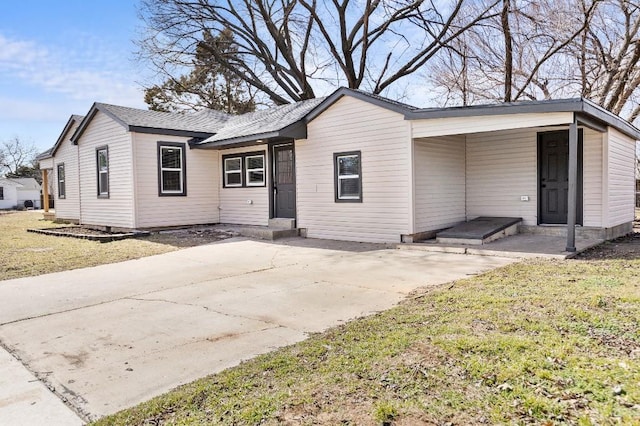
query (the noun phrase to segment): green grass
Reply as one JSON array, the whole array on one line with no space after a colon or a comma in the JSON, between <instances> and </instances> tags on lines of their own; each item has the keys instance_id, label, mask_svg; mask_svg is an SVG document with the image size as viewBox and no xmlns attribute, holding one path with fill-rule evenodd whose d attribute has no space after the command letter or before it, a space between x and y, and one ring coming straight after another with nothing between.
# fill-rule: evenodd
<instances>
[{"instance_id":1,"label":"green grass","mask_svg":"<svg viewBox=\"0 0 640 426\"><path fill-rule=\"evenodd\" d=\"M132 408L97 421L97 425L166 424L225 424L229 425L282 424L494 424L640 424L640 260L573 261L531 261L513 265L417 295L391 310L337 327L300 343L254 359L220 373L199 380Z\"/></svg>"},{"instance_id":2,"label":"green grass","mask_svg":"<svg viewBox=\"0 0 640 426\"><path fill-rule=\"evenodd\" d=\"M107 243L45 235L25 232L29 228L45 228L58 227L63 225L43 220L41 212L26 211L0 214L0 280L24 277L128 260L175 250L174 246L138 239L131 239Z\"/></svg>"}]
</instances>

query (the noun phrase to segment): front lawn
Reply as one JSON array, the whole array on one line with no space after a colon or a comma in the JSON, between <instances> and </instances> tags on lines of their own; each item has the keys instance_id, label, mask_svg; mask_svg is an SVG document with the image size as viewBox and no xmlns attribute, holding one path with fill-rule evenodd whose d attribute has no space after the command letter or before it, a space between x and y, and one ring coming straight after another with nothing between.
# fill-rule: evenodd
<instances>
[{"instance_id":1,"label":"front lawn","mask_svg":"<svg viewBox=\"0 0 640 426\"><path fill-rule=\"evenodd\" d=\"M55 223L43 220L41 212L27 211L0 214L0 280L38 275L46 273L55 272L116 262L143 257L175 250L175 246L137 239L131 239L107 243L37 234L25 232L29 228L49 228L62 226Z\"/></svg>"},{"instance_id":2,"label":"front lawn","mask_svg":"<svg viewBox=\"0 0 640 426\"><path fill-rule=\"evenodd\" d=\"M434 424L640 424L640 259L616 259L555 261L530 261L512 265L475 277L449 284L410 298L394 309L329 330L300 343L257 358L223 372L192 383L130 409L96 422L100 425L187 424L320 424L333 425L392 424L397 425Z\"/></svg>"}]
</instances>

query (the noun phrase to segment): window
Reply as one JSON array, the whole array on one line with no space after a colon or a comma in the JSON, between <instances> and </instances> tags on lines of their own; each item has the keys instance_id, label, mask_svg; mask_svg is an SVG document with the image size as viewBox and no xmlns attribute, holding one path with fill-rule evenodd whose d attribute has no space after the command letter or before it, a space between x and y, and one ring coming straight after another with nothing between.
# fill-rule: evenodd
<instances>
[{"instance_id":1,"label":"window","mask_svg":"<svg viewBox=\"0 0 640 426\"><path fill-rule=\"evenodd\" d=\"M246 178L247 186L263 186L265 182L264 155L253 155L245 157L246 171Z\"/></svg>"},{"instance_id":2,"label":"window","mask_svg":"<svg viewBox=\"0 0 640 426\"><path fill-rule=\"evenodd\" d=\"M108 148L106 147L96 149L97 169L97 191L98 197L103 198L109 198L109 171Z\"/></svg>"},{"instance_id":3,"label":"window","mask_svg":"<svg viewBox=\"0 0 640 426\"><path fill-rule=\"evenodd\" d=\"M186 196L186 169L185 144L179 143L158 142L158 156L159 190L159 196Z\"/></svg>"},{"instance_id":4,"label":"window","mask_svg":"<svg viewBox=\"0 0 640 426\"><path fill-rule=\"evenodd\" d=\"M224 158L224 187L242 187L242 157L236 157L232 158Z\"/></svg>"},{"instance_id":5,"label":"window","mask_svg":"<svg viewBox=\"0 0 640 426\"><path fill-rule=\"evenodd\" d=\"M362 202L361 158L361 151L352 151L354 152L336 153L334 155L335 183L335 202Z\"/></svg>"},{"instance_id":6,"label":"window","mask_svg":"<svg viewBox=\"0 0 640 426\"><path fill-rule=\"evenodd\" d=\"M1 187L0 185L0 200L4 200L4 187Z\"/></svg>"},{"instance_id":7,"label":"window","mask_svg":"<svg viewBox=\"0 0 640 426\"><path fill-rule=\"evenodd\" d=\"M65 172L65 168L64 163L57 165L57 174L58 194L58 198L63 200L66 196Z\"/></svg>"},{"instance_id":8,"label":"window","mask_svg":"<svg viewBox=\"0 0 640 426\"><path fill-rule=\"evenodd\" d=\"M234 187L252 187L265 186L266 179L265 176L265 154L262 150L261 152L255 152L223 156L223 185L225 188Z\"/></svg>"}]
</instances>

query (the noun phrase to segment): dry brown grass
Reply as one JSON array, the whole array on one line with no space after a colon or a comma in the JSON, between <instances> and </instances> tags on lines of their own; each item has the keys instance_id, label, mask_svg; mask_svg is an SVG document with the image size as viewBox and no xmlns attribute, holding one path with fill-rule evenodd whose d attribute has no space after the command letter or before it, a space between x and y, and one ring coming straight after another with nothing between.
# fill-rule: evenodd
<instances>
[{"instance_id":1,"label":"dry brown grass","mask_svg":"<svg viewBox=\"0 0 640 426\"><path fill-rule=\"evenodd\" d=\"M41 212L28 211L4 214L0 215L0 280L32 276L48 273L93 266L149 256L176 250L174 246L141 239L131 239L107 243L103 243L77 239L36 234L27 232L27 228L48 228L61 226L52 222L43 220Z\"/></svg>"}]
</instances>

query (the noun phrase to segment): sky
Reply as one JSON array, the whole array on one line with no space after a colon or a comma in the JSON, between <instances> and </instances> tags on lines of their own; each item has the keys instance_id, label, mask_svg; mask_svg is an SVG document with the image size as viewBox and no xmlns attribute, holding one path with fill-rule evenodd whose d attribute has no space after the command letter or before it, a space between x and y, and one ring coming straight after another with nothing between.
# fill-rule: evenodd
<instances>
[{"instance_id":1,"label":"sky","mask_svg":"<svg viewBox=\"0 0 640 426\"><path fill-rule=\"evenodd\" d=\"M16 136L27 142L33 142L41 152L54 144L71 114L85 115L95 101L144 108L143 93L140 83L146 71L134 58L136 34L141 25L137 17L135 0L21 0L17 1L0 1L0 142Z\"/></svg>"}]
</instances>

